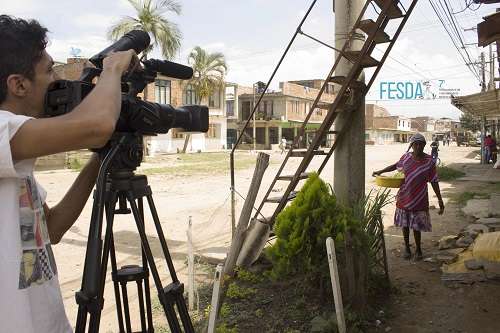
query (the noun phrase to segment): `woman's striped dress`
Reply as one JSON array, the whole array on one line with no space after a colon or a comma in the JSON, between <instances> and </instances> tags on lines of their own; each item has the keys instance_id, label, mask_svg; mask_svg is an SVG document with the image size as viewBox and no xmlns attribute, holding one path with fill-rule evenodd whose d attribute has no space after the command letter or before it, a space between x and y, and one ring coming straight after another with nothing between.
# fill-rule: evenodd
<instances>
[{"instance_id":1,"label":"woman's striped dress","mask_svg":"<svg viewBox=\"0 0 500 333\"><path fill-rule=\"evenodd\" d=\"M438 182L438 179L435 162L429 154L424 154L423 158L419 160L415 159L412 153L408 152L402 156L397 165L397 169L405 173L405 180L398 192L397 196L396 209L394 221L396 226L401 227L408 227L417 231L431 231L432 229L429 211L429 203L427 185L428 182Z\"/></svg>"}]
</instances>

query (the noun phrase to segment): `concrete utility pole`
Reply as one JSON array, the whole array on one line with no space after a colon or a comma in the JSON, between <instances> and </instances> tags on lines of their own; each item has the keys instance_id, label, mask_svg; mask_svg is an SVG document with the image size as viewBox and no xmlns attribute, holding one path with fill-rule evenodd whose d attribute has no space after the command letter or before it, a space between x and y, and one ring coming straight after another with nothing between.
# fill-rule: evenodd
<instances>
[{"instance_id":1,"label":"concrete utility pole","mask_svg":"<svg viewBox=\"0 0 500 333\"><path fill-rule=\"evenodd\" d=\"M346 204L351 205L363 197L365 189L365 103L364 96L358 110L355 110L350 120L348 112L341 112L335 120L335 130L340 131L349 120L346 131L340 143L335 150L334 155L334 178L333 185L337 198ZM364 4L364 0L335 0L334 6L335 14L335 48L342 49L350 31L355 23ZM337 66L335 76L347 76L352 64L343 58ZM363 47L364 38L364 34L359 34L354 37L350 47L351 50L359 50ZM340 57L337 51L335 57ZM360 78L364 81L363 73Z\"/></svg>"},{"instance_id":2,"label":"concrete utility pole","mask_svg":"<svg viewBox=\"0 0 500 333\"><path fill-rule=\"evenodd\" d=\"M489 68L490 73L490 77L488 85L488 91L496 89L495 88L495 60L493 54L493 46L491 43L489 46L489 59L490 59L489 63L490 69Z\"/></svg>"}]
</instances>

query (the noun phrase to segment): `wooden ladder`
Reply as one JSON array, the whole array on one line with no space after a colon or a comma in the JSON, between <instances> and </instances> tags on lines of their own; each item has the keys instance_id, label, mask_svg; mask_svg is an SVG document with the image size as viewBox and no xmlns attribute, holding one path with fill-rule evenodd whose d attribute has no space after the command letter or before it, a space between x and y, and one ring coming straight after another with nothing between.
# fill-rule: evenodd
<instances>
[{"instance_id":1,"label":"wooden ladder","mask_svg":"<svg viewBox=\"0 0 500 333\"><path fill-rule=\"evenodd\" d=\"M406 10L400 0L368 0L365 4L347 39L327 77L321 88L289 150L258 208L253 218L273 226L276 217L290 201L296 197L296 187L301 180L307 179L311 172L306 170L314 157L322 158L323 160L317 172L321 173L341 139L349 123L348 121L338 132L330 130L339 112L353 112L360 107L361 96L365 96L369 90L413 10L418 0L409 0L409 5ZM326 109L327 113L308 148L304 149L297 148L304 138L306 130L312 115L317 108ZM340 85L340 89L332 103L323 103L321 99L329 83L335 83ZM348 50L357 30L363 31L367 36L360 51ZM346 76L334 76L335 71L342 57L353 64ZM282 173L291 158L301 158L300 163L294 174L287 175ZM357 81L364 68L375 68L374 72L367 84ZM375 19L362 19L367 9L371 3L380 9ZM270 197L278 182L287 182L286 189L282 196ZM382 57L378 60L371 55L377 45L389 43ZM384 30L391 20L398 23L396 31L391 38ZM321 149L320 144L328 135L334 136L334 141L330 149ZM266 217L261 213L266 205L275 205L272 216Z\"/></svg>"}]
</instances>

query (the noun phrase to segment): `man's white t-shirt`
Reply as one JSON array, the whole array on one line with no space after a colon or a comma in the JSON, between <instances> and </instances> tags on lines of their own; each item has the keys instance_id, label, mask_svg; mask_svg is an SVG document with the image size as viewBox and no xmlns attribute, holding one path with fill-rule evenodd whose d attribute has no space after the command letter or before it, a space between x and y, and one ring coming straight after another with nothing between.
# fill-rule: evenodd
<instances>
[{"instance_id":1,"label":"man's white t-shirt","mask_svg":"<svg viewBox=\"0 0 500 333\"><path fill-rule=\"evenodd\" d=\"M0 332L33 333L66 333L72 331L65 312L57 276L57 269L49 238L43 206L47 194L33 177L34 159L13 162L10 145L10 141L22 125L31 118L0 110Z\"/></svg>"}]
</instances>

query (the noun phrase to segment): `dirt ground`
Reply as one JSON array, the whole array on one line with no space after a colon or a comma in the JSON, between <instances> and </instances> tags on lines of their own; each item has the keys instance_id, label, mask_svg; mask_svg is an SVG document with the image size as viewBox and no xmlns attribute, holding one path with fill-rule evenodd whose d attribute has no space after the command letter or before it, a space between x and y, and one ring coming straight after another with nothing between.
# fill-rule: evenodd
<instances>
[{"instance_id":1,"label":"dirt ground","mask_svg":"<svg viewBox=\"0 0 500 333\"><path fill-rule=\"evenodd\" d=\"M403 260L400 256L402 241L399 231L391 227L393 206L385 212L384 222L387 227L387 244L392 283L398 292L391 298L381 319L380 331L407 332L470 332L481 327L483 332L500 332L496 323L500 310L495 303L500 295L500 287L492 282L469 285L444 285L440 280L439 267L434 263L422 262L416 263ZM175 166L178 159L177 155L165 155L144 163L142 169L161 168L154 172L147 172L159 216L179 279L186 284L187 268L185 264L186 254L186 234L189 216L192 216L194 245L197 253L210 257L223 256L230 241L231 229L229 194L230 182L228 171L218 164L179 172L170 172L168 167ZM80 289L91 210L90 200L77 222L54 248L66 311L72 325L76 322L77 305L74 300L74 293ZM118 266L140 262L140 250L136 228L131 215L120 215L115 218L114 235L118 259ZM425 253L438 250L433 243L443 235L457 231L467 223L455 204L448 203L445 196L446 212L441 218L432 212L434 231L423 236ZM366 159L366 180L367 190L375 187L371 175L372 171L394 163L406 151L407 145L367 146ZM37 180L47 189L49 206L58 202L77 175L73 170L37 172ZM107 276L105 294L105 301L101 323L101 332L117 332L115 305L111 277ZM475 148L450 146L441 148L440 156L443 163L478 163L468 157ZM164 263L154 225L146 218L146 232L150 239L163 282L168 283L170 279ZM253 172L253 167L251 163L241 165L236 174L236 190L245 197ZM270 184L283 156L278 152L272 152L270 165L263 180L260 198L266 185ZM474 184L470 182L442 183L444 193L456 193ZM333 179L333 167L331 161L321 177L330 183ZM203 271L197 271L197 282L213 278ZM252 159L256 156L248 152L240 152L236 159ZM131 285L129 299L132 303L136 297ZM431 193L430 203L437 206L437 200ZM236 211L239 212L243 201L239 199ZM312 169L320 163L312 161Z\"/></svg>"}]
</instances>

